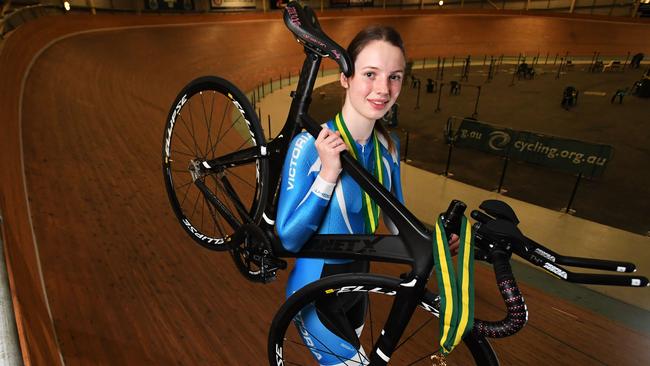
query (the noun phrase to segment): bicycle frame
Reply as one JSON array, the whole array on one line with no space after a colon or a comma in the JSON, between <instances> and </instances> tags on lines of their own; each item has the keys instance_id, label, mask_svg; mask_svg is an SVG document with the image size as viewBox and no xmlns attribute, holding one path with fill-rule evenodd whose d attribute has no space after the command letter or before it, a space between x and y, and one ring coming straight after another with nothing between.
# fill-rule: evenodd
<instances>
[{"instance_id":1,"label":"bicycle frame","mask_svg":"<svg viewBox=\"0 0 650 366\"><path fill-rule=\"evenodd\" d=\"M221 157L207 162L208 166L222 166L231 161L244 161L248 158L266 156L269 160L269 178L268 182L271 194L266 198L264 209L264 219L259 225L270 239L275 257L284 257L341 258L410 264L412 269L403 281L386 323L385 330L377 341L370 357L372 365L383 365L387 363L410 319L426 286L434 265L432 246L432 233L402 204L346 151L340 153L342 167L381 208L384 214L389 216L399 231L399 235L314 235L298 254L284 250L274 230L274 221L279 194L282 167L291 139L304 128L315 138L322 127L308 115L311 96L319 69L322 57L305 47L306 58L303 63L296 92L294 93L287 119L279 134L265 146L259 146L231 155ZM484 346L490 346L485 341Z\"/></svg>"}]
</instances>

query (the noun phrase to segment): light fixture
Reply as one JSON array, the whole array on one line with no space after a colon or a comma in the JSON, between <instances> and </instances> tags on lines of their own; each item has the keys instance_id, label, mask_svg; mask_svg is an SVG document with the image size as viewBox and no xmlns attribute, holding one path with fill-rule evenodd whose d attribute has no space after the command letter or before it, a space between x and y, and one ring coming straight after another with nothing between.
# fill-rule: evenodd
<instances>
[{"instance_id":1,"label":"light fixture","mask_svg":"<svg viewBox=\"0 0 650 366\"><path fill-rule=\"evenodd\" d=\"M438 2L439 6L443 6L444 5L444 1L442 0L441 0ZM650 0L647 0L649 1L650 1Z\"/></svg>"},{"instance_id":2,"label":"light fixture","mask_svg":"<svg viewBox=\"0 0 650 366\"><path fill-rule=\"evenodd\" d=\"M66 11L70 11L71 7L69 2L68 1L64 1L63 6L64 4L64 8Z\"/></svg>"}]
</instances>

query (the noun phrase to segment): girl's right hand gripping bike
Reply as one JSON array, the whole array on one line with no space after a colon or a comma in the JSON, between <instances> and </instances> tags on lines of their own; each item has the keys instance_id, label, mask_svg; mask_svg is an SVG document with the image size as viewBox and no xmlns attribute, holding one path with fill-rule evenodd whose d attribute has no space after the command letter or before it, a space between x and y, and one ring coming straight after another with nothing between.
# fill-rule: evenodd
<instances>
[{"instance_id":1,"label":"girl's right hand gripping bike","mask_svg":"<svg viewBox=\"0 0 650 366\"><path fill-rule=\"evenodd\" d=\"M398 278L369 274L344 274L324 278L305 287L291 296L281 307L273 320L268 339L268 360L271 365L313 365L319 354L333 352L323 348L301 324L300 310L322 301L363 293L369 298L365 327L362 333L334 330L350 344L363 347L366 351L360 363L341 358L341 363L382 365L430 364L429 358L436 350L440 298L426 287L434 266L431 232L346 152L341 154L342 166L378 204L399 230L399 235L316 235L298 254L285 251L273 229L283 162L292 138L304 128L315 137L321 127L308 114L313 87L323 57L331 57L345 75L352 75L353 67L345 50L333 41L322 31L313 10L291 1L284 11L285 24L304 48L305 58L286 122L279 134L266 142L259 120L246 96L229 81L216 77L201 77L189 83L178 95L167 118L162 151L164 181L173 210L184 230L199 244L209 249L229 252L241 273L251 281L266 283L274 279L277 270L286 268L285 257L342 258L408 264L412 270ZM589 284L644 287L648 285L647 278L638 276L573 273L565 269L562 265L632 273L636 268L632 263L562 256L526 237L517 227L519 221L512 209L503 202L489 199L471 213L475 243L474 258L493 264L499 289L506 305L507 315L500 321L474 320L474 326L447 360L448 364L469 365L499 365L498 359L486 338L510 336L520 330L527 321L527 310L514 278L509 261L514 253L565 281ZM454 222L455 213L462 215L464 204L455 200L444 215L447 222Z\"/></svg>"}]
</instances>

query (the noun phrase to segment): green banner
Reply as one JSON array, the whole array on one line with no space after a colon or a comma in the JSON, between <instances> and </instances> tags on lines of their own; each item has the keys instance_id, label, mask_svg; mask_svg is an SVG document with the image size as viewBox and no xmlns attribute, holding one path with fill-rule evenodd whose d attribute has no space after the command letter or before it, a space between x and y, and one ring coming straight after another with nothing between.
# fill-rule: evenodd
<instances>
[{"instance_id":1,"label":"green banner","mask_svg":"<svg viewBox=\"0 0 650 366\"><path fill-rule=\"evenodd\" d=\"M596 144L530 132L497 127L471 119L463 119L454 137L456 146L471 148L525 162L538 164L572 173L581 173L585 176L594 177L602 175L608 162L612 159L613 148L608 145Z\"/></svg>"}]
</instances>

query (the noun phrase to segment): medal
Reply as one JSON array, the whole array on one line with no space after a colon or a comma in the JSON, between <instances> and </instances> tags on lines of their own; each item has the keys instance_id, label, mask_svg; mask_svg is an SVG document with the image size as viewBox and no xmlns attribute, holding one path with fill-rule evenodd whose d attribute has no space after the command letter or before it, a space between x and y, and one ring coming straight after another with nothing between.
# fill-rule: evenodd
<instances>
[{"instance_id":1,"label":"medal","mask_svg":"<svg viewBox=\"0 0 650 366\"><path fill-rule=\"evenodd\" d=\"M447 366L447 364L445 356L441 353L437 353L431 356L432 363L432 366Z\"/></svg>"},{"instance_id":2,"label":"medal","mask_svg":"<svg viewBox=\"0 0 650 366\"><path fill-rule=\"evenodd\" d=\"M449 354L462 340L463 336L472 329L474 316L473 243L472 227L464 215L461 220L459 257L458 262L458 275L454 269L443 223L440 217L436 222L433 244L433 253L435 265L435 272L440 290L440 311L439 315L440 325L440 348L434 361L434 365L445 365L444 356Z\"/></svg>"}]
</instances>

